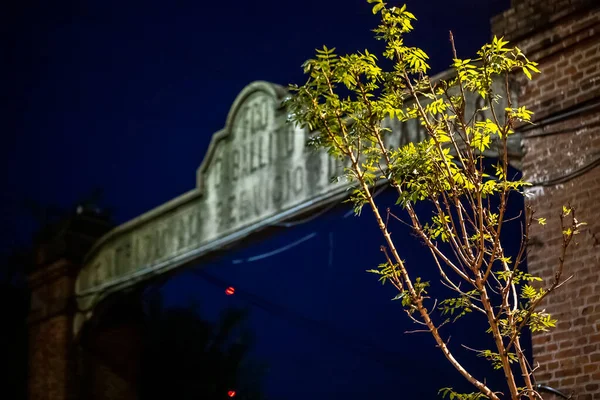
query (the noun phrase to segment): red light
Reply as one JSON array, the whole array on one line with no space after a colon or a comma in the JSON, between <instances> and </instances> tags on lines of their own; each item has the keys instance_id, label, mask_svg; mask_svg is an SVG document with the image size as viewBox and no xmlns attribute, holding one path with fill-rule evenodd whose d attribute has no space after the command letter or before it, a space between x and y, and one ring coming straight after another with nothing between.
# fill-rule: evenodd
<instances>
[{"instance_id":1,"label":"red light","mask_svg":"<svg viewBox=\"0 0 600 400\"><path fill-rule=\"evenodd\" d=\"M229 390L231 391L227 391L229 392L227 393L230 398L233 398L236 394L237 393L233 390Z\"/></svg>"},{"instance_id":2,"label":"red light","mask_svg":"<svg viewBox=\"0 0 600 400\"><path fill-rule=\"evenodd\" d=\"M226 294L229 295L233 295L235 293L235 289L232 287L228 287L225 291ZM233 391L230 391L230 393L233 392L233 395L235 395L235 392ZM233 396L229 396L232 397L233 397Z\"/></svg>"}]
</instances>

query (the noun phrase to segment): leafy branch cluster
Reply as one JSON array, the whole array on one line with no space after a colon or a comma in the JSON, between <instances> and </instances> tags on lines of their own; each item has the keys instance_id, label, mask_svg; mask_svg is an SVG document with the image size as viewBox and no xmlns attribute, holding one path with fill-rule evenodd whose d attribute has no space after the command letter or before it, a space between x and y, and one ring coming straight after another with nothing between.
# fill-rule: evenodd
<instances>
[{"instance_id":1,"label":"leafy branch cluster","mask_svg":"<svg viewBox=\"0 0 600 400\"><path fill-rule=\"evenodd\" d=\"M387 260L371 271L397 288L401 302L411 319L433 335L437 345L448 360L478 391L472 394L460 394L445 388L442 394L462 399L499 399L498 393L463 367L455 357L441 328L445 324L467 314L479 314L486 322L496 348L477 352L504 373L511 399L540 398L534 387L532 372L521 345L521 330L544 331L553 327L556 321L544 311L537 311L541 301L563 283L562 272L567 248L582 224L576 220L573 209L566 206L561 214L563 244L554 279L547 287L540 287L541 279L522 271L531 223L545 224L545 218L534 218L534 211L528 208L525 218L506 218L510 193L522 194L527 182L509 177L508 140L519 124L531 123L532 112L524 106L513 105L510 94L510 78L519 72L530 78L539 71L535 62L529 60L520 49L497 37L480 49L474 59L460 59L457 55L452 34L450 38L454 56L452 67L455 73L451 79L432 81L429 76L428 56L422 49L405 45L404 36L412 31L415 18L405 7L390 7L381 0L368 0L382 20L374 30L376 39L386 42L383 57L392 61L393 67L387 71L382 68L376 55L368 51L340 56L325 46L302 65L308 80L303 86L290 86L293 95L286 101L291 121L310 131L310 142L346 164L345 177L354 184L350 198L357 213L366 205L371 208L385 241L382 251ZM439 303L428 294L429 282L422 282L400 256L389 230L390 217L408 225L429 250L444 285L457 293L456 297L443 299ZM416 120L428 134L425 140L396 148L388 145L391 131L381 123L385 118L395 118L402 122ZM389 210L385 218L375 202L372 189L383 182L395 189L398 196L397 205L406 217L402 219ZM512 220L521 222L522 240L518 254L506 255L501 236L504 225ZM418 215L414 207L417 202L428 202L434 211L431 216ZM497 154L497 162L490 169L483 154L491 150ZM511 363L519 365L520 377L516 376ZM470 103L483 105L468 113Z\"/></svg>"}]
</instances>

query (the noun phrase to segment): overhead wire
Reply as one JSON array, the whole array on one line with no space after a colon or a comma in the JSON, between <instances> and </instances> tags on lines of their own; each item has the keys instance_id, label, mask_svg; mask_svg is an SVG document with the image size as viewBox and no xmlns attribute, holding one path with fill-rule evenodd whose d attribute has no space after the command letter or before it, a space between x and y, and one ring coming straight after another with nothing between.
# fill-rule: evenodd
<instances>
[{"instance_id":1,"label":"overhead wire","mask_svg":"<svg viewBox=\"0 0 600 400\"><path fill-rule=\"evenodd\" d=\"M523 139L527 139L543 137L558 135L572 133L579 131L583 129L588 129L600 127L600 121L595 121L597 122L592 122L572 127L560 129L549 131L542 131L534 133L523 135ZM538 128L536 125L534 128Z\"/></svg>"},{"instance_id":2,"label":"overhead wire","mask_svg":"<svg viewBox=\"0 0 600 400\"><path fill-rule=\"evenodd\" d=\"M252 262L267 258L278 254L286 251L306 241L311 239L318 234L314 232L307 235L293 242L281 247L274 250L244 259L236 259L232 260L232 264L239 264L245 262Z\"/></svg>"},{"instance_id":3,"label":"overhead wire","mask_svg":"<svg viewBox=\"0 0 600 400\"><path fill-rule=\"evenodd\" d=\"M549 131L543 131L532 133L526 133L535 129L539 129L554 123L561 122L584 113L593 111L600 110L600 100L593 101L584 103L572 109L552 115L535 122L531 125L520 128L519 132L523 134L523 138L527 139L572 133L585 129L595 128L600 127L600 121L592 122L577 126ZM596 156L593 160L566 174L542 181L532 182L530 186L537 187L547 187L565 183L590 171L600 165L600 156Z\"/></svg>"},{"instance_id":4,"label":"overhead wire","mask_svg":"<svg viewBox=\"0 0 600 400\"><path fill-rule=\"evenodd\" d=\"M536 187L544 186L545 187L552 186L560 184L565 183L590 171L600 165L600 156L598 156L591 161L567 174L562 175L548 180L535 182L531 183L531 186Z\"/></svg>"},{"instance_id":5,"label":"overhead wire","mask_svg":"<svg viewBox=\"0 0 600 400\"><path fill-rule=\"evenodd\" d=\"M278 227L283 227L287 228L303 224L311 221L327 213L339 205L343 201L334 201L323 209L316 212L305 218L297 220L285 222L279 222L271 224L271 226Z\"/></svg>"},{"instance_id":6,"label":"overhead wire","mask_svg":"<svg viewBox=\"0 0 600 400\"><path fill-rule=\"evenodd\" d=\"M549 116L533 122L533 124L522 127L518 129L518 133L523 133L523 138L530 138L550 135L556 133L562 133L562 131L549 132L545 133L544 132L528 134L526 132L544 127L553 123L557 123L566 120L571 117L577 116L589 111L593 111L598 108L600 110L600 99L595 101L583 103L572 109Z\"/></svg>"}]
</instances>

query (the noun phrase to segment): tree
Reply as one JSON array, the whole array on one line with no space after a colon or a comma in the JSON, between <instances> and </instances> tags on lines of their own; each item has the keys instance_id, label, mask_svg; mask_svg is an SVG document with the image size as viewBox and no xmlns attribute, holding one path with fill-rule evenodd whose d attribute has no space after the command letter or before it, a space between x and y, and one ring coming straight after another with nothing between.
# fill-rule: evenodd
<instances>
[{"instance_id":1,"label":"tree","mask_svg":"<svg viewBox=\"0 0 600 400\"><path fill-rule=\"evenodd\" d=\"M325 46L302 65L309 79L303 86L291 85L292 96L286 101L292 122L311 131L309 143L345 162L344 176L353 186L351 198L357 213L367 204L372 211L385 242L382 248L384 262L371 272L395 286L406 315L434 337L437 346L456 370L478 390L463 395L450 388L441 389L439 393L452 399L500 399L501 391L486 384L485 378L465 369L454 355L442 326L470 314L479 314L486 322L495 347L474 351L504 373L510 399L540 399L532 375L534 369L525 355L521 341L524 331L536 332L551 329L557 321L538 307L542 299L558 289L565 280L562 274L566 252L583 223L576 221L575 210L565 205L560 214L563 241L553 281L544 288L540 278L527 273L524 269L529 227L534 223L545 224L545 217L535 217L534 210L527 207L522 218L510 218L507 214L510 194L524 194L527 182L509 176L508 141L520 124L531 123L532 112L524 106L514 107L510 95L511 81L517 73L530 79L539 69L516 47L508 47L508 42L496 37L478 51L474 59L459 59L450 33L450 40L454 56L452 66L455 74L452 78L432 81L428 75L428 57L421 49L404 45L404 36L413 30L412 22L416 18L404 7L389 7L381 0L368 0L382 21L373 32L385 43L384 57L391 61L392 68L384 71L375 55L368 51L339 56ZM440 292L433 292L430 284L417 276L417 270L404 262L390 233L391 223L402 223L410 226L415 235L430 251L434 267L438 270L443 284L456 294L451 297L439 298ZM417 120L426 132L426 140L394 148L387 144L390 130L381 125L385 118L395 118L403 122ZM379 211L373 193L374 187L385 182L397 191L399 210ZM522 235L519 252L507 255L502 234L503 226L520 222ZM433 211L431 216L416 213L416 203L428 203ZM468 114L467 99L478 97L480 105ZM486 155L493 150L499 158L491 164ZM503 97L507 107L497 109Z\"/></svg>"}]
</instances>

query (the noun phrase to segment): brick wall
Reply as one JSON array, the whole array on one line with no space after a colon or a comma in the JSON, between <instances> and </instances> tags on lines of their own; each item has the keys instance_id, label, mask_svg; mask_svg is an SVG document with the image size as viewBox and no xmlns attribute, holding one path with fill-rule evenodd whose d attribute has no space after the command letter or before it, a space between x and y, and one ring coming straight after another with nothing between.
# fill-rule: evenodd
<instances>
[{"instance_id":1,"label":"brick wall","mask_svg":"<svg viewBox=\"0 0 600 400\"><path fill-rule=\"evenodd\" d=\"M506 38L524 50L530 59L539 62L542 74L530 82L522 80L519 101L533 110L536 127L523 130L525 154L523 165L524 178L538 184L529 191L529 203L537 212L538 216L547 217L547 226L534 226L528 257L529 271L550 281L556 268L562 239L558 215L562 206L569 203L577 210L578 219L588 223L567 258L564 275L574 277L545 301L544 308L560 320L552 332L533 335L533 360L540 365L535 374L536 381L573 394L573 398L583 400L600 399L600 219L597 214L600 203L600 62L600 1L570 0L513 0L511 9L492 19L492 33Z\"/></svg>"},{"instance_id":2,"label":"brick wall","mask_svg":"<svg viewBox=\"0 0 600 400\"><path fill-rule=\"evenodd\" d=\"M97 326L93 324L86 337L75 340L72 333L75 308L73 296L75 274L77 267L63 258L33 272L29 277L32 294L32 301L29 320L29 398L33 400L73 400L78 399L101 400L128 400L136 398L137 380L141 348L141 316L132 307L119 304L103 314L101 324Z\"/></svg>"},{"instance_id":3,"label":"brick wall","mask_svg":"<svg viewBox=\"0 0 600 400\"><path fill-rule=\"evenodd\" d=\"M65 260L61 259L32 273L29 278L32 295L29 322L29 399L36 400L75 399L77 383L75 361L74 344L72 340L72 290L74 278L73 265Z\"/></svg>"},{"instance_id":4,"label":"brick wall","mask_svg":"<svg viewBox=\"0 0 600 400\"><path fill-rule=\"evenodd\" d=\"M65 218L53 226L44 227L38 238L35 253L35 265L28 278L31 295L28 323L29 337L28 394L31 400L72 400L81 398L79 392L81 388L79 351L79 347L73 336L73 321L76 309L74 294L75 278L81 263L81 258L100 235L110 229L111 225L105 216L85 211Z\"/></svg>"}]
</instances>

